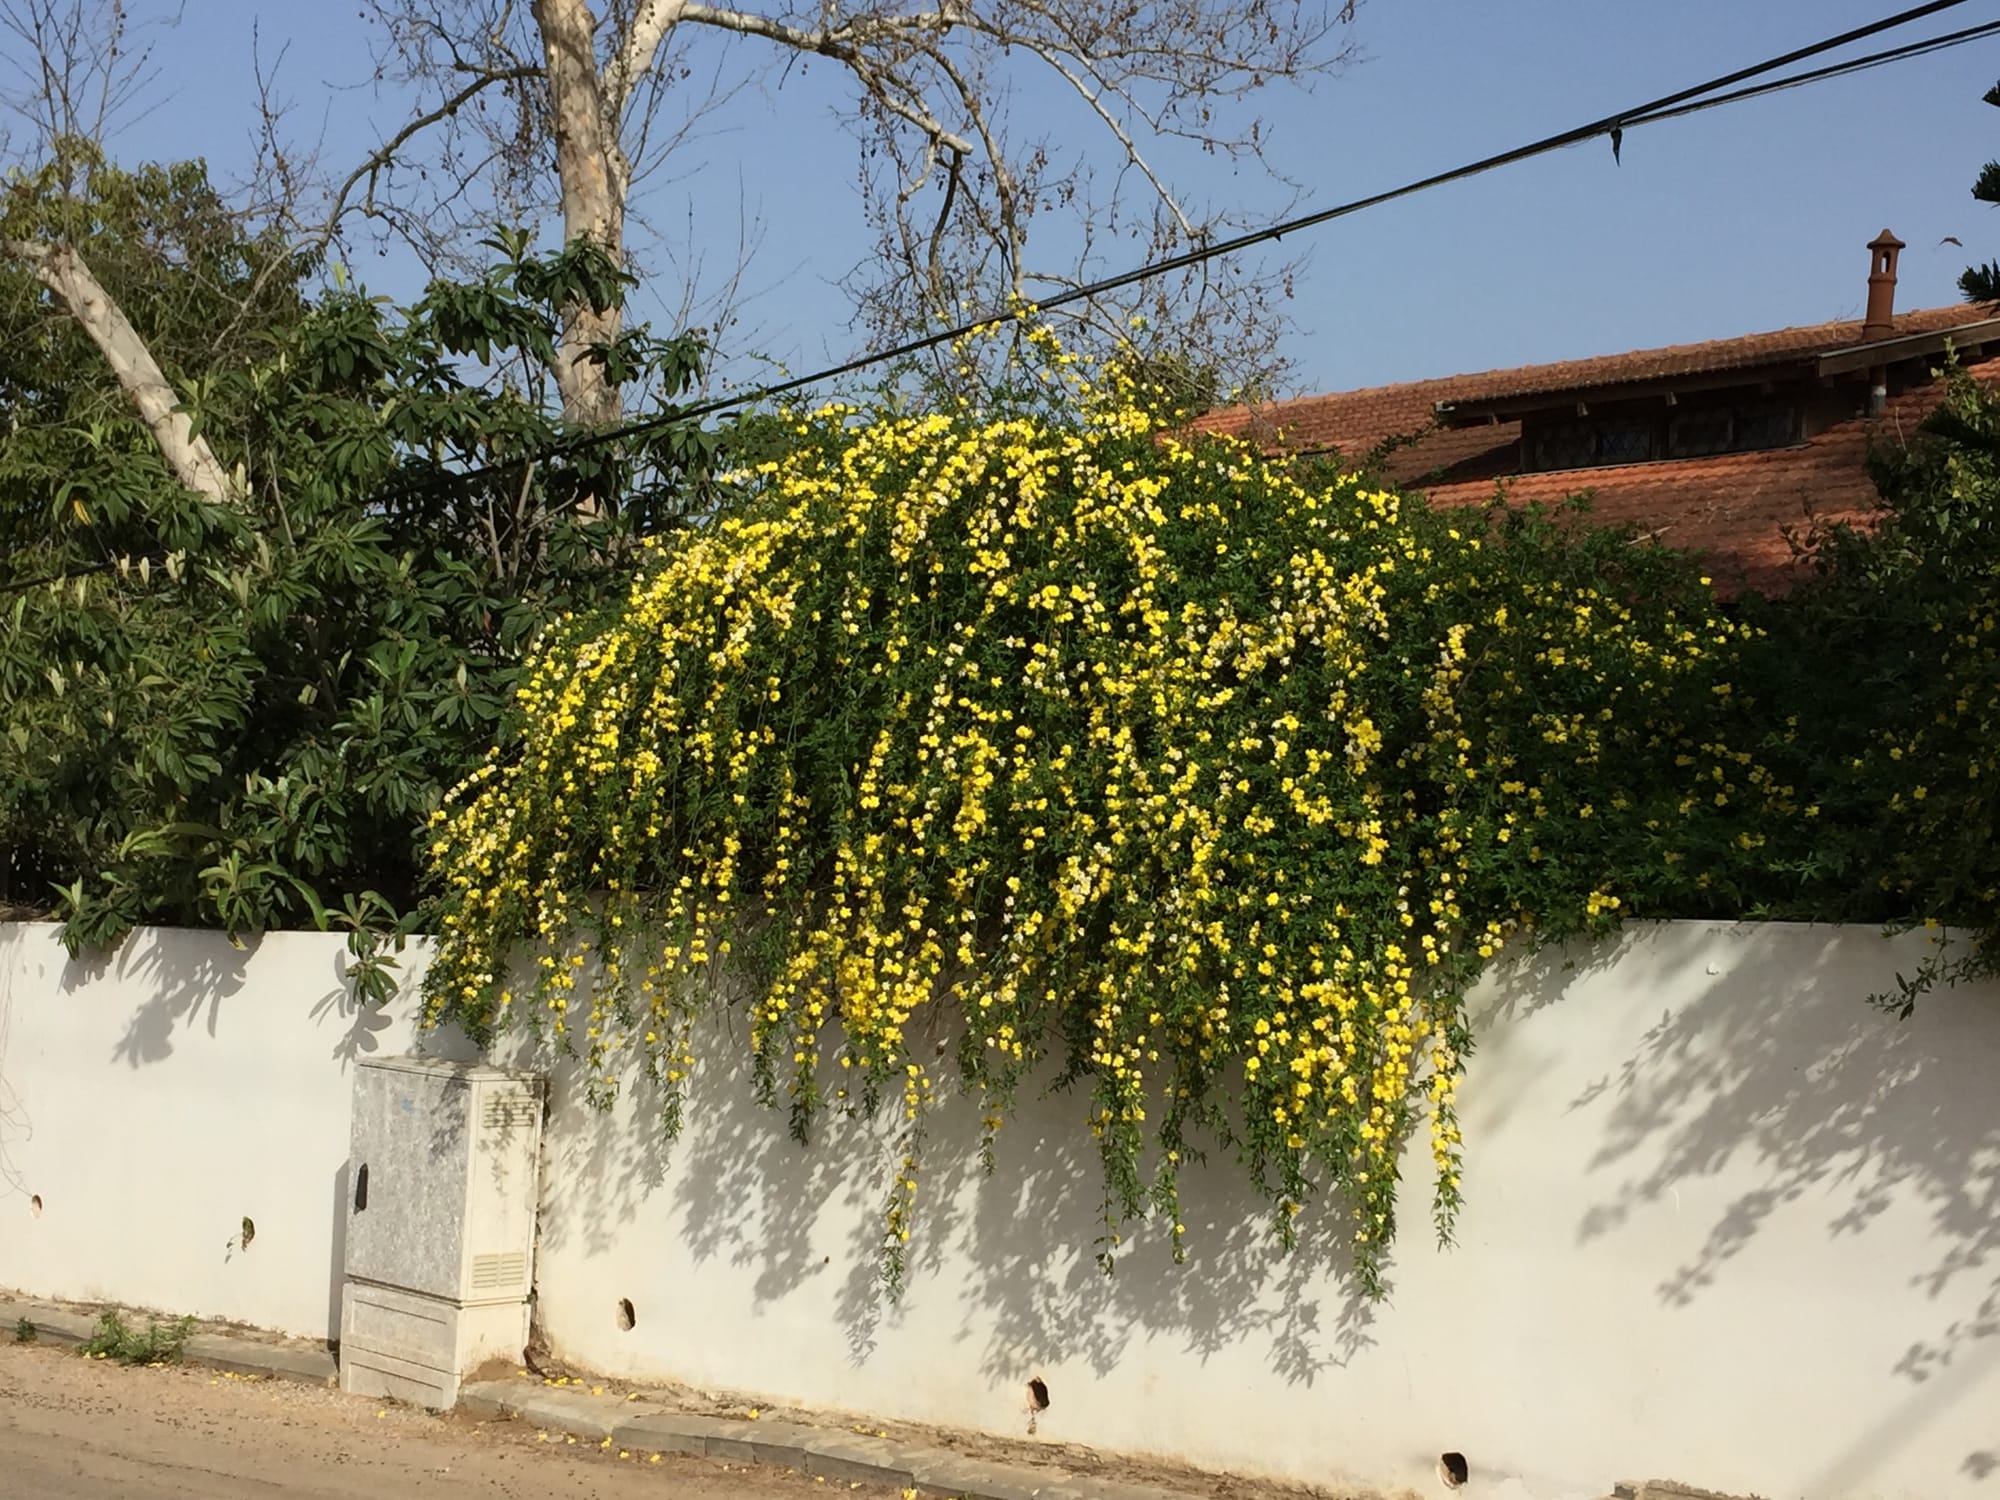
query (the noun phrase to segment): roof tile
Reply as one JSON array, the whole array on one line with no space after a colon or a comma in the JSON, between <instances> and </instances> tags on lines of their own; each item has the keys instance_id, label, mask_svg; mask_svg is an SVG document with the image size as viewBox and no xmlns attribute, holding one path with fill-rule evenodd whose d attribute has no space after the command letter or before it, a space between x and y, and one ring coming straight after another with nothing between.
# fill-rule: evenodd
<instances>
[{"instance_id":1,"label":"roof tile","mask_svg":"<svg viewBox=\"0 0 2000 1500\"><path fill-rule=\"evenodd\" d=\"M1719 591L1782 592L1795 574L1790 532L1801 532L1813 522L1866 522L1880 503L1866 465L1871 443L1906 438L1941 397L1942 387L1931 381L1892 396L1882 417L1838 422L1801 445L1695 459L1657 461L1612 467L1517 474L1520 423L1509 421L1453 429L1431 426L1436 403L1601 387L1629 381L1743 369L1845 349L1859 343L1860 321L1846 321L1631 353L1371 388L1223 410L1201 418L1196 427L1245 437L1270 450L1302 454L1337 452L1357 460L1391 437L1421 433L1419 440L1390 452L1383 466L1389 476L1445 505L1483 505L1502 492L1511 502L1553 501L1587 493L1595 519L1635 527L1673 547L1705 555ZM1895 320L1896 335L1944 331L1990 317L1991 308L1962 305L1904 313ZM1967 364L1976 379L2000 383L2000 356Z\"/></svg>"}]
</instances>

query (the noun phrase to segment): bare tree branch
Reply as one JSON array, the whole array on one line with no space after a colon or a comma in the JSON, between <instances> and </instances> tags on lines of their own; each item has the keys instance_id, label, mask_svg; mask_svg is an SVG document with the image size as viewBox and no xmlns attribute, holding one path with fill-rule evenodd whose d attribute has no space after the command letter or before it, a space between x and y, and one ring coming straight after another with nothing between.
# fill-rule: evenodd
<instances>
[{"instance_id":1,"label":"bare tree branch","mask_svg":"<svg viewBox=\"0 0 2000 1500\"><path fill-rule=\"evenodd\" d=\"M1123 149L1129 163L1140 172L1187 236L1195 239L1199 232L1172 191L1141 153L1133 138L1106 104L1106 88L1085 63L1082 68L1072 67L1061 53L1034 42L1022 44L1047 64L1088 106Z\"/></svg>"},{"instance_id":2,"label":"bare tree branch","mask_svg":"<svg viewBox=\"0 0 2000 1500\"><path fill-rule=\"evenodd\" d=\"M924 30L945 30L951 25L941 10L910 17L883 17L870 22L856 21L835 29L804 29L758 14L708 6L689 0L679 6L682 22L769 40L800 53L825 55L843 63L877 102L931 138L960 154L970 153L972 145L963 137L954 133L919 105L920 92L904 87L902 80L869 50L868 44L880 37Z\"/></svg>"},{"instance_id":3,"label":"bare tree branch","mask_svg":"<svg viewBox=\"0 0 2000 1500\"><path fill-rule=\"evenodd\" d=\"M335 236L348 207L348 196L365 181L368 185L360 211L370 212L381 173L398 161L398 153L418 134L452 117L485 90L496 85L521 82L540 75L539 68L517 67L494 71L483 71L435 108L411 119L349 174L333 193L323 226L309 241L323 247Z\"/></svg>"},{"instance_id":4,"label":"bare tree branch","mask_svg":"<svg viewBox=\"0 0 2000 1500\"><path fill-rule=\"evenodd\" d=\"M622 123L636 84L652 67L662 47L671 36L685 9L685 0L642 0L624 28L624 38L604 72L604 106L609 120Z\"/></svg>"},{"instance_id":5,"label":"bare tree branch","mask_svg":"<svg viewBox=\"0 0 2000 1500\"><path fill-rule=\"evenodd\" d=\"M565 240L586 236L627 264L626 223L644 212L634 187L644 168L693 137L693 123L720 93L685 89L696 48L747 78L823 57L849 79L867 216L884 253L850 277L866 326L889 337L953 301L1089 278L1080 260L1049 268L1029 259L1029 226L1038 214L1064 216L1076 226L1052 242L1102 244L1101 232L1151 231L1152 243L1197 244L1232 221L1194 206L1172 183L1170 141L1233 157L1261 157L1265 134L1242 103L1276 81L1307 85L1349 56L1336 30L1353 16L1350 0L531 0L368 0L391 40L383 76L425 88L421 117L442 128L429 181L393 183L402 211L442 234L442 216L429 213L477 158L494 168L483 203L559 207ZM571 310L559 378L572 421L607 421L619 411L618 393L590 384L588 347L616 334L618 323ZM1266 337L1229 330L1224 281L1198 274L1151 305L1193 322L1233 352L1270 346ZM470 75L505 74L509 112L489 109L484 97L441 117ZM1014 88L1035 72L1054 80L1074 104L1011 110ZM1236 314L1270 316L1279 304L1228 282ZM654 139L655 113L685 110L685 124ZM484 131L486 152L466 153L463 130ZM539 77L513 73L538 55Z\"/></svg>"}]
</instances>

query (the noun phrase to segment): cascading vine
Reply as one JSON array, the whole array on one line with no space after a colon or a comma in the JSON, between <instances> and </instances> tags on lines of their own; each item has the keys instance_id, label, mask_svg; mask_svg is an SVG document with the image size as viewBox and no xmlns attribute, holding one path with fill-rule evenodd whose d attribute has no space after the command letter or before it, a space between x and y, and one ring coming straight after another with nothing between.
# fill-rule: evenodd
<instances>
[{"instance_id":1,"label":"cascading vine","mask_svg":"<svg viewBox=\"0 0 2000 1500\"><path fill-rule=\"evenodd\" d=\"M901 1108L906 1135L886 1208L885 1273L901 1279L940 1050L947 1039L993 1133L1048 1064L1088 1097L1080 1113L1105 1165L1107 1237L1153 1211L1181 1253L1180 1166L1212 1142L1238 1150L1287 1236L1310 1195L1331 1192L1351 1217L1356 1268L1370 1287L1393 1235L1399 1151L1420 1116L1431 1135L1435 1225L1447 1236L1461 1197L1455 1092L1471 1042L1462 997L1498 944L1527 923L1542 937L1606 928L1626 912L1727 903L1745 826L1793 815L1793 792L1759 765L1732 666L1750 632L1724 619L1685 559L1539 511L1436 511L1351 475L1305 473L1234 442L1172 430L1129 385L1097 385L1047 332L1033 332L1014 388L981 405L909 415L837 405L794 417L785 454L736 477L746 498L716 523L651 549L621 609L553 631L526 672L515 735L451 799L434 824L440 949L428 975L429 1019L491 1029L534 1024L576 1051L601 1096L637 1066L657 1081L676 1129L703 1006L742 1006L762 1097L788 1107L800 1138L827 1105Z\"/></svg>"}]
</instances>

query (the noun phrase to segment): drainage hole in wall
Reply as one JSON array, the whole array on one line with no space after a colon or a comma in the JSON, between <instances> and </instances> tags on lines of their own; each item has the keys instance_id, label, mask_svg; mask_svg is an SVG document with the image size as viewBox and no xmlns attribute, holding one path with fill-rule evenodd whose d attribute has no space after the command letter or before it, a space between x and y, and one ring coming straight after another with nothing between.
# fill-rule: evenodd
<instances>
[{"instance_id":1,"label":"drainage hole in wall","mask_svg":"<svg viewBox=\"0 0 2000 1500\"><path fill-rule=\"evenodd\" d=\"M1469 1466L1464 1454L1454 1451L1448 1451L1441 1454L1438 1463L1438 1470L1440 1477L1448 1488L1456 1489L1464 1485L1469 1477Z\"/></svg>"},{"instance_id":2,"label":"drainage hole in wall","mask_svg":"<svg viewBox=\"0 0 2000 1500\"><path fill-rule=\"evenodd\" d=\"M256 1227L252 1218L246 1215L241 1219L239 1246L246 1251L250 1247L256 1235Z\"/></svg>"},{"instance_id":3,"label":"drainage hole in wall","mask_svg":"<svg viewBox=\"0 0 2000 1500\"><path fill-rule=\"evenodd\" d=\"M1031 1377L1027 1384L1025 1404L1027 1412L1026 1432L1032 1436L1037 1434L1039 1417L1050 1405L1050 1396L1047 1384L1039 1377Z\"/></svg>"},{"instance_id":4,"label":"drainage hole in wall","mask_svg":"<svg viewBox=\"0 0 2000 1500\"><path fill-rule=\"evenodd\" d=\"M617 1324L621 1331L630 1332L636 1325L636 1315L633 1303L629 1298L620 1298L617 1305Z\"/></svg>"},{"instance_id":5,"label":"drainage hole in wall","mask_svg":"<svg viewBox=\"0 0 2000 1500\"><path fill-rule=\"evenodd\" d=\"M355 1172L353 1210L357 1213L367 1210L368 1204L369 1166L364 1162L358 1166Z\"/></svg>"},{"instance_id":6,"label":"drainage hole in wall","mask_svg":"<svg viewBox=\"0 0 2000 1500\"><path fill-rule=\"evenodd\" d=\"M31 1195L30 1204L31 1215L38 1218L43 1214L43 1200L39 1194Z\"/></svg>"}]
</instances>

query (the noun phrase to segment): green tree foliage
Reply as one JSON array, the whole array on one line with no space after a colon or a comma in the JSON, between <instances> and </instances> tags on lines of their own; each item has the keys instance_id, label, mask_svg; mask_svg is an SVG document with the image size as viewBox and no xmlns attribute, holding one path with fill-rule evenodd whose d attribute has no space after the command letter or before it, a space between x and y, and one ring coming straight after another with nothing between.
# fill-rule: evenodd
<instances>
[{"instance_id":1,"label":"green tree foliage","mask_svg":"<svg viewBox=\"0 0 2000 1500\"><path fill-rule=\"evenodd\" d=\"M1968 267L1961 275L1958 284L1964 300L1974 302L2000 301L2000 261L1990 261L1984 264ZM1981 170L1972 188L1972 195L1979 202L1990 205L2000 205L2000 161L1989 161ZM1983 95L1983 102L2000 108L2000 83Z\"/></svg>"},{"instance_id":2,"label":"green tree foliage","mask_svg":"<svg viewBox=\"0 0 2000 1500\"><path fill-rule=\"evenodd\" d=\"M233 933L332 921L364 931L396 926L419 893L414 838L442 788L475 762L497 732L523 651L546 618L592 608L620 583L632 540L678 526L705 503L717 435L672 425L642 441L533 462L563 431L534 374L547 368L565 304L616 301L624 281L592 246L537 256L520 235L493 239L494 269L468 282L436 282L415 306L398 310L341 283L313 296L313 266L240 229L194 165L127 173L81 152L9 187L7 234L77 244L140 329L241 492L236 504L208 501L178 487L91 346L17 268L0 278L0 379L8 409L0 444L0 705L0 897L16 907L55 909L73 946L107 942L140 921L223 927ZM698 339L657 340L635 328L598 355L658 404L682 397L699 375ZM495 464L498 470L470 484L452 476Z\"/></svg>"},{"instance_id":3,"label":"green tree foliage","mask_svg":"<svg viewBox=\"0 0 2000 1500\"><path fill-rule=\"evenodd\" d=\"M1880 921L1900 928L1926 923L1956 932L1889 1000L1903 1013L1932 982L2000 973L2000 606L2000 402L1955 364L1945 371L1945 397L1909 445L1881 449L1873 462L1883 508L1869 527L1837 526L1811 539L1817 564L1808 579L1781 601L1751 604L1745 612L1757 628L1743 670L1764 704L1764 755L1802 790L1802 817L1779 832L1757 884L1758 910L1812 920Z\"/></svg>"}]
</instances>

